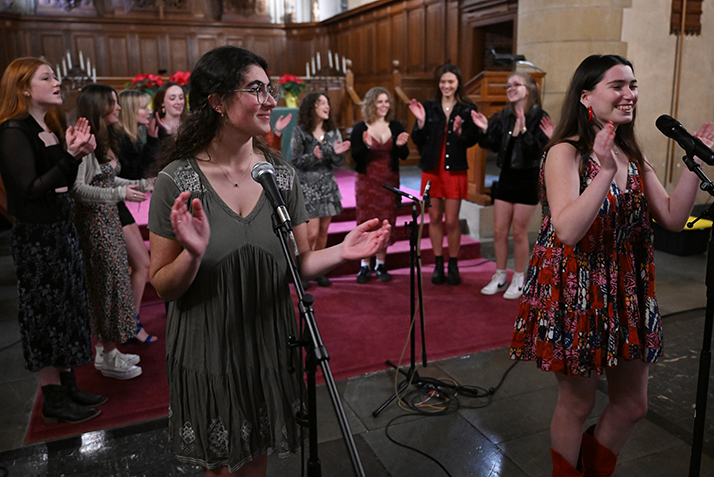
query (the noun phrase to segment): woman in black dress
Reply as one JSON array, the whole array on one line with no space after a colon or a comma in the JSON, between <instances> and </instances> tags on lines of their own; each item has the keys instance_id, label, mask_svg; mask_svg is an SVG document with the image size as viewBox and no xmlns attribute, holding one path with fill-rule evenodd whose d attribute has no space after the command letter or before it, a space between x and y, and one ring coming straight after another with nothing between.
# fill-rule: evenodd
<instances>
[{"instance_id":1,"label":"woman in black dress","mask_svg":"<svg viewBox=\"0 0 714 477\"><path fill-rule=\"evenodd\" d=\"M66 151L60 139L62 128L60 119L62 100L59 83L49 63L36 58L21 58L15 60L7 67L0 82L0 169L8 194L8 210L16 218L11 232L11 246L18 279L19 322L26 369L38 373L44 400L42 414L46 421L82 422L97 416L101 411L91 408L106 401L106 397L87 395L78 390L72 368L90 362L92 357L89 320L82 268L82 259L73 219L74 203L69 193L82 157L94 150L95 143L86 119L80 118L74 127L69 127L65 133Z\"/></svg>"}]
</instances>

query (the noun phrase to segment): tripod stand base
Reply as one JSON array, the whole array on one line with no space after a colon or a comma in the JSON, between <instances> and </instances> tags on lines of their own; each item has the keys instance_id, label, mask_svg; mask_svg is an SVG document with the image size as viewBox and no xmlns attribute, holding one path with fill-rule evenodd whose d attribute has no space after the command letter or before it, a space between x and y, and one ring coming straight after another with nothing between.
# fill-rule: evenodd
<instances>
[{"instance_id":1,"label":"tripod stand base","mask_svg":"<svg viewBox=\"0 0 714 477\"><path fill-rule=\"evenodd\" d=\"M421 382L421 379L413 364L407 372L401 369L390 360L386 360L386 364L390 366L407 378L399 386L396 392L391 395L379 408L372 412L373 417L376 417L411 384L417 384Z\"/></svg>"}]
</instances>

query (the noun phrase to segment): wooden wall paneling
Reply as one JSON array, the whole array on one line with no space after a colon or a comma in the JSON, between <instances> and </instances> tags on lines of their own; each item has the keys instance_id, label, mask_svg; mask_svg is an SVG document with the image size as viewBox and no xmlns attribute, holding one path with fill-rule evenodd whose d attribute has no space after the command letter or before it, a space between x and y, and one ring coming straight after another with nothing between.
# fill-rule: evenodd
<instances>
[{"instance_id":1,"label":"wooden wall paneling","mask_svg":"<svg viewBox=\"0 0 714 477\"><path fill-rule=\"evenodd\" d=\"M109 76L130 76L129 54L128 47L128 36L118 33L116 34L107 35L108 50L107 51L107 58L109 63L109 67L106 74Z\"/></svg>"},{"instance_id":2,"label":"wooden wall paneling","mask_svg":"<svg viewBox=\"0 0 714 477\"><path fill-rule=\"evenodd\" d=\"M171 75L178 71L189 71L194 62L190 62L190 45L189 38L185 36L170 35L168 38L168 42L169 46L166 59L162 59L162 64L168 65L167 70L167 75Z\"/></svg>"},{"instance_id":3,"label":"wooden wall paneling","mask_svg":"<svg viewBox=\"0 0 714 477\"><path fill-rule=\"evenodd\" d=\"M410 37L408 35L406 10L402 7L399 11L390 16L391 22L391 29L390 48L392 55L391 59L399 61L400 72L405 73L407 64L407 43L411 41Z\"/></svg>"},{"instance_id":4,"label":"wooden wall paneling","mask_svg":"<svg viewBox=\"0 0 714 477\"><path fill-rule=\"evenodd\" d=\"M137 39L139 44L139 61L140 63L139 70L135 72L129 72L130 75L147 73L158 74L160 69L167 69L162 66L159 59L160 43L159 39L157 35L139 35Z\"/></svg>"},{"instance_id":5,"label":"wooden wall paneling","mask_svg":"<svg viewBox=\"0 0 714 477\"><path fill-rule=\"evenodd\" d=\"M381 75L389 75L392 69L391 65L393 57L392 47L391 20L390 16L384 16L377 20L375 25L376 35L376 39L374 43L376 63L374 71Z\"/></svg>"},{"instance_id":6,"label":"wooden wall paneling","mask_svg":"<svg viewBox=\"0 0 714 477\"><path fill-rule=\"evenodd\" d=\"M60 32L43 32L39 35L40 45L41 45L38 54L32 56L44 56L47 61L52 65L61 64L63 58L66 58L66 49L64 48L65 42L64 34ZM71 67L71 65L67 65L67 69Z\"/></svg>"},{"instance_id":7,"label":"wooden wall paneling","mask_svg":"<svg viewBox=\"0 0 714 477\"><path fill-rule=\"evenodd\" d=\"M274 69L276 64L280 64L281 62L279 58L277 58L273 51L272 39L264 36L252 36L252 45L248 49L266 59L271 68Z\"/></svg>"},{"instance_id":8,"label":"wooden wall paneling","mask_svg":"<svg viewBox=\"0 0 714 477\"><path fill-rule=\"evenodd\" d=\"M426 52L424 64L427 72L436 70L445 63L446 57L446 47L445 43L446 33L446 19L444 3L440 2L434 2L426 6L426 23L425 30L429 36L426 42Z\"/></svg>"},{"instance_id":9,"label":"wooden wall paneling","mask_svg":"<svg viewBox=\"0 0 714 477\"><path fill-rule=\"evenodd\" d=\"M425 72L425 45L426 41L425 8L422 6L407 11L407 34L409 40L407 44L407 52L406 73L411 74L419 74Z\"/></svg>"},{"instance_id":10,"label":"wooden wall paneling","mask_svg":"<svg viewBox=\"0 0 714 477\"><path fill-rule=\"evenodd\" d=\"M74 36L73 41L75 49L75 54L72 56L74 61L78 62L78 56L80 51L82 52L86 67L87 60L89 59L93 69L97 67L97 63L95 63L96 53L97 37L93 32L85 31ZM90 77L92 75L92 71L87 71L85 70Z\"/></svg>"},{"instance_id":11,"label":"wooden wall paneling","mask_svg":"<svg viewBox=\"0 0 714 477\"><path fill-rule=\"evenodd\" d=\"M217 39L214 35L198 35L195 40L197 50L194 57L189 64L191 70L201 56L218 46ZM236 46L242 46L243 41L242 38L226 37L225 44Z\"/></svg>"},{"instance_id":12,"label":"wooden wall paneling","mask_svg":"<svg viewBox=\"0 0 714 477\"><path fill-rule=\"evenodd\" d=\"M460 34L461 28L460 21L459 0L447 0L446 9L446 30L444 35L446 59L456 64L461 68L461 63L464 56L468 56L468 50L464 51L460 49Z\"/></svg>"},{"instance_id":13,"label":"wooden wall paneling","mask_svg":"<svg viewBox=\"0 0 714 477\"><path fill-rule=\"evenodd\" d=\"M377 70L377 65L376 42L375 43L376 31L375 24L370 21L363 23L361 30L362 30L361 39L361 60L360 65L361 69L360 73L369 75L374 74Z\"/></svg>"}]
</instances>

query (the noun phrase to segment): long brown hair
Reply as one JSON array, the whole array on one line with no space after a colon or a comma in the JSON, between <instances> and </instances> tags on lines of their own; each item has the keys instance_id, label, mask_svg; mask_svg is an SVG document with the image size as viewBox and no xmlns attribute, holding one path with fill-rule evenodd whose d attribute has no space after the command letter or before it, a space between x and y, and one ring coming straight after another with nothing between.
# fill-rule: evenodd
<instances>
[{"instance_id":1,"label":"long brown hair","mask_svg":"<svg viewBox=\"0 0 714 477\"><path fill-rule=\"evenodd\" d=\"M167 81L161 85L153 96L152 105L153 110L162 120L166 115L164 104L165 96L168 89L173 86L177 86L183 90L183 87L178 83ZM184 96L184 106L180 118L181 122L185 121L188 116L188 99Z\"/></svg>"},{"instance_id":2,"label":"long brown hair","mask_svg":"<svg viewBox=\"0 0 714 477\"><path fill-rule=\"evenodd\" d=\"M572 138L577 137L576 146L581 156L588 157L591 153L597 132L593 125L588 119L588 110L580 101L582 91L592 91L603 78L609 69L618 65L624 65L629 67L635 72L631 62L619 55L591 55L582 61L575 72L566 93L563 103L560 121L555 130L552 138L546 146L545 150L559 143L568 141ZM636 160L640 166L644 166L644 157L635 135L634 125L636 117L636 107L633 111L633 120L628 123L619 125L616 130L615 143L627 156Z\"/></svg>"},{"instance_id":3,"label":"long brown hair","mask_svg":"<svg viewBox=\"0 0 714 477\"><path fill-rule=\"evenodd\" d=\"M29 113L29 100L25 93L29 90L31 79L40 66L45 65L52 68L50 64L44 60L32 57L24 57L12 61L5 71L0 82L0 124L10 119L25 119ZM64 116L60 105L50 109L44 119L48 128L57 135L60 141L64 141L63 132Z\"/></svg>"},{"instance_id":4,"label":"long brown hair","mask_svg":"<svg viewBox=\"0 0 714 477\"><path fill-rule=\"evenodd\" d=\"M91 131L94 135L96 140L96 144L95 155L99 163L104 163L109 162L110 158L108 154L110 150L118 157L118 141L119 129L116 124L107 127L104 118L113 111L115 104L115 100L112 94L116 95L116 90L112 87L104 84L92 83L83 88L77 99L77 117L84 117L88 120Z\"/></svg>"}]
</instances>

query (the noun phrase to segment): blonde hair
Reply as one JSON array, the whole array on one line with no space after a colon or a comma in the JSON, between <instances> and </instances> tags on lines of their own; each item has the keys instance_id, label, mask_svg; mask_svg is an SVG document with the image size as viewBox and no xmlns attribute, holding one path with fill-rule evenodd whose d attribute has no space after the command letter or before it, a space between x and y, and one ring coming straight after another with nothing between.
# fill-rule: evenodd
<instances>
[{"instance_id":1,"label":"blonde hair","mask_svg":"<svg viewBox=\"0 0 714 477\"><path fill-rule=\"evenodd\" d=\"M522 72L517 72L519 73L514 73L509 76L509 80L514 77L520 78L523 82L527 90L526 100L526 104L524 110L526 112L530 111L534 104L540 105L540 93L538 84L530 74Z\"/></svg>"},{"instance_id":2,"label":"blonde hair","mask_svg":"<svg viewBox=\"0 0 714 477\"><path fill-rule=\"evenodd\" d=\"M119 112L118 127L130 138L132 142L140 142L140 136L139 125L137 121L137 113L139 109L147 107L150 104L151 96L141 91L133 90L124 90L118 94L118 102L121 108Z\"/></svg>"},{"instance_id":3,"label":"blonde hair","mask_svg":"<svg viewBox=\"0 0 714 477\"><path fill-rule=\"evenodd\" d=\"M29 108L29 98L26 94L30 87L30 81L40 66L46 65L52 69L51 65L44 60L32 57L17 58L9 64L0 80L0 124L10 119L22 119L27 117ZM63 141L63 112L59 105L49 110L44 119L47 127Z\"/></svg>"},{"instance_id":4,"label":"blonde hair","mask_svg":"<svg viewBox=\"0 0 714 477\"><path fill-rule=\"evenodd\" d=\"M380 87L372 87L365 95L362 105L362 115L366 124L372 124L377 119L376 110L377 110L376 106L378 98L381 94L386 94L390 104L390 108L385 119L388 123L393 118L394 112L392 107L393 103L393 99L391 93L386 88Z\"/></svg>"}]
</instances>

